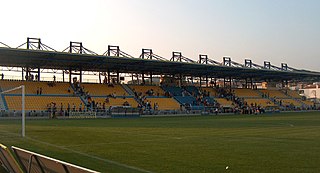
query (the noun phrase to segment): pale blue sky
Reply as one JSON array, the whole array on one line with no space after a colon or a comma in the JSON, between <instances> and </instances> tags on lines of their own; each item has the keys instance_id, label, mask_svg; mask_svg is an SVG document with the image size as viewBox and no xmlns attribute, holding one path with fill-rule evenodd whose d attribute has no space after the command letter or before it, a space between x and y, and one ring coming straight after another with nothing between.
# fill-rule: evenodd
<instances>
[{"instance_id":1,"label":"pale blue sky","mask_svg":"<svg viewBox=\"0 0 320 173\"><path fill-rule=\"evenodd\" d=\"M152 48L154 52L170 60L172 51L181 51L184 56L197 60L199 54L208 54L210 58L221 62L223 56L229 56L235 61L243 63L245 58L251 58L255 63L263 64L264 59L279 67L281 62L286 62L289 66L319 71L320 59L320 0L314 0L115 0L94 0L86 1L78 0L71 1L63 0L47 1L35 0L23 1L14 0L1 2L0 11L1 20L0 35L0 41L15 47L26 41L26 37L40 37L44 43L58 50L62 50L68 46L69 41L82 41L86 47L100 54L106 50L108 45L119 45L121 49L134 56L139 57L142 48Z\"/></svg>"}]
</instances>

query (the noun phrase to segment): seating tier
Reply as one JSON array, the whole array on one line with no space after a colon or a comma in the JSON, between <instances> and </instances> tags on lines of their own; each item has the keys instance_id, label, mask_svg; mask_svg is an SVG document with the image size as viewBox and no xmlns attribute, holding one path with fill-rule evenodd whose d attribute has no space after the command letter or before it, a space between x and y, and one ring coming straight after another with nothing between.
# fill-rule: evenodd
<instances>
[{"instance_id":1,"label":"seating tier","mask_svg":"<svg viewBox=\"0 0 320 173\"><path fill-rule=\"evenodd\" d=\"M3 91L6 90L10 89L23 85L25 86L25 93L28 94L37 94L37 90L41 90L39 89L42 88L42 95L49 94L71 94L69 93L68 93L68 89L70 86L70 84L68 83L63 83L56 82L54 83L50 82L46 82L26 81L14 81L0 80L0 86ZM21 90L15 90L10 92L8 93L10 94L21 94Z\"/></svg>"},{"instance_id":2,"label":"seating tier","mask_svg":"<svg viewBox=\"0 0 320 173\"><path fill-rule=\"evenodd\" d=\"M221 106L226 107L234 107L234 106L233 102L224 98L215 98L215 99Z\"/></svg>"},{"instance_id":3,"label":"seating tier","mask_svg":"<svg viewBox=\"0 0 320 173\"><path fill-rule=\"evenodd\" d=\"M213 88L202 88L202 90L207 92L208 94L209 92L209 96L213 97L217 97L218 96L217 91Z\"/></svg>"},{"instance_id":4,"label":"seating tier","mask_svg":"<svg viewBox=\"0 0 320 173\"><path fill-rule=\"evenodd\" d=\"M182 96L183 89L179 87L176 87L171 86L167 87L163 87L164 89L174 96Z\"/></svg>"},{"instance_id":5,"label":"seating tier","mask_svg":"<svg viewBox=\"0 0 320 173\"><path fill-rule=\"evenodd\" d=\"M177 101L172 98L147 98L146 101L148 101L153 107L154 103L157 103L158 105L158 110L178 110L180 109L180 105Z\"/></svg>"},{"instance_id":6,"label":"seating tier","mask_svg":"<svg viewBox=\"0 0 320 173\"><path fill-rule=\"evenodd\" d=\"M258 90L263 93L270 98L289 98L287 95L279 90Z\"/></svg>"},{"instance_id":7,"label":"seating tier","mask_svg":"<svg viewBox=\"0 0 320 173\"><path fill-rule=\"evenodd\" d=\"M301 107L302 105L303 104L293 99L281 99L282 105L283 106L288 106L292 105L297 107Z\"/></svg>"},{"instance_id":8,"label":"seating tier","mask_svg":"<svg viewBox=\"0 0 320 173\"><path fill-rule=\"evenodd\" d=\"M314 102L307 100L303 101L302 101L305 105L309 106L313 106L314 104Z\"/></svg>"},{"instance_id":9,"label":"seating tier","mask_svg":"<svg viewBox=\"0 0 320 173\"><path fill-rule=\"evenodd\" d=\"M196 103L196 99L194 97L190 96L175 96L175 97L179 102L183 104L187 104L194 105Z\"/></svg>"},{"instance_id":10,"label":"seating tier","mask_svg":"<svg viewBox=\"0 0 320 173\"><path fill-rule=\"evenodd\" d=\"M246 97L250 98L248 97L255 98L261 98L261 96L256 90L248 89L234 89L234 94L238 97Z\"/></svg>"},{"instance_id":11,"label":"seating tier","mask_svg":"<svg viewBox=\"0 0 320 173\"><path fill-rule=\"evenodd\" d=\"M88 91L91 96L105 96L113 94L116 94L116 96L125 96L129 95L123 88L121 85L115 85L97 84L82 83L81 86L81 87L83 86L85 91Z\"/></svg>"},{"instance_id":12,"label":"seating tier","mask_svg":"<svg viewBox=\"0 0 320 173\"><path fill-rule=\"evenodd\" d=\"M298 91L288 90L284 91L288 94L287 95L291 96L292 98L301 99L303 98L299 95Z\"/></svg>"},{"instance_id":13,"label":"seating tier","mask_svg":"<svg viewBox=\"0 0 320 173\"><path fill-rule=\"evenodd\" d=\"M56 103L56 108L59 109L61 108L61 102L63 106L64 111L68 106L68 102L69 103L71 108L74 103L77 108L78 108L81 102L82 105L82 100L78 97L69 97L49 96L26 96L25 99L25 110L35 110L39 111L43 110L47 110L47 108L48 104L52 103ZM6 95L5 97L8 107L9 110L21 110L21 96L8 96Z\"/></svg>"},{"instance_id":14,"label":"seating tier","mask_svg":"<svg viewBox=\"0 0 320 173\"><path fill-rule=\"evenodd\" d=\"M165 91L160 87L159 86L145 85L144 86L138 85L130 85L129 87L134 91L138 92L137 93L141 92L143 95L147 95L147 92L152 90L153 92L153 96L163 96L165 95Z\"/></svg>"},{"instance_id":15,"label":"seating tier","mask_svg":"<svg viewBox=\"0 0 320 173\"><path fill-rule=\"evenodd\" d=\"M105 103L107 107L114 106L124 106L124 103L127 102L128 102L130 106L135 108L139 106L138 105L137 101L133 98L109 98L109 102L106 102L106 98L100 97L93 97L92 99L97 103L101 103L101 104Z\"/></svg>"},{"instance_id":16,"label":"seating tier","mask_svg":"<svg viewBox=\"0 0 320 173\"><path fill-rule=\"evenodd\" d=\"M256 106L254 105L265 107L277 106L270 100L268 99L244 99L244 100L248 105L252 105Z\"/></svg>"}]
</instances>

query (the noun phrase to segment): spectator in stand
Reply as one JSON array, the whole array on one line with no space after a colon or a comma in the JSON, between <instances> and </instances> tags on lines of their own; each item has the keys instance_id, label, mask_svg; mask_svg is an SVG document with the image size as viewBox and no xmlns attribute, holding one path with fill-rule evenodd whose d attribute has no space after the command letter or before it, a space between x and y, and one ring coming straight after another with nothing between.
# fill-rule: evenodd
<instances>
[{"instance_id":1,"label":"spectator in stand","mask_svg":"<svg viewBox=\"0 0 320 173\"><path fill-rule=\"evenodd\" d=\"M92 111L95 107L95 103L96 105L95 100L92 100L91 105L91 109Z\"/></svg>"},{"instance_id":2,"label":"spectator in stand","mask_svg":"<svg viewBox=\"0 0 320 173\"><path fill-rule=\"evenodd\" d=\"M4 74L2 72L1 76L1 80L4 80Z\"/></svg>"},{"instance_id":3,"label":"spectator in stand","mask_svg":"<svg viewBox=\"0 0 320 173\"><path fill-rule=\"evenodd\" d=\"M113 94L112 92L112 97L114 98L118 97L117 96L115 91Z\"/></svg>"},{"instance_id":4,"label":"spectator in stand","mask_svg":"<svg viewBox=\"0 0 320 173\"><path fill-rule=\"evenodd\" d=\"M80 88L80 83L81 82L77 81L76 86L77 90L81 89Z\"/></svg>"},{"instance_id":5,"label":"spectator in stand","mask_svg":"<svg viewBox=\"0 0 320 173\"><path fill-rule=\"evenodd\" d=\"M68 103L67 108L67 112L70 112L70 103Z\"/></svg>"},{"instance_id":6,"label":"spectator in stand","mask_svg":"<svg viewBox=\"0 0 320 173\"><path fill-rule=\"evenodd\" d=\"M61 102L60 107L60 111L59 115L62 116L63 114L63 104Z\"/></svg>"},{"instance_id":7,"label":"spectator in stand","mask_svg":"<svg viewBox=\"0 0 320 173\"><path fill-rule=\"evenodd\" d=\"M159 106L158 107L158 103L154 103L154 110L157 111Z\"/></svg>"},{"instance_id":8,"label":"spectator in stand","mask_svg":"<svg viewBox=\"0 0 320 173\"><path fill-rule=\"evenodd\" d=\"M85 94L86 98L89 97L90 97L90 95L89 91L86 91Z\"/></svg>"},{"instance_id":9,"label":"spectator in stand","mask_svg":"<svg viewBox=\"0 0 320 173\"><path fill-rule=\"evenodd\" d=\"M123 106L129 106L131 105L127 102L129 101L125 101L123 104Z\"/></svg>"},{"instance_id":10,"label":"spectator in stand","mask_svg":"<svg viewBox=\"0 0 320 173\"><path fill-rule=\"evenodd\" d=\"M79 112L82 112L82 103L80 103L79 106Z\"/></svg>"},{"instance_id":11,"label":"spectator in stand","mask_svg":"<svg viewBox=\"0 0 320 173\"><path fill-rule=\"evenodd\" d=\"M140 116L143 112L143 106L140 104L139 103L137 107L139 111Z\"/></svg>"},{"instance_id":12,"label":"spectator in stand","mask_svg":"<svg viewBox=\"0 0 320 173\"><path fill-rule=\"evenodd\" d=\"M55 118L56 117L55 112L56 114L56 103L52 102L51 105L51 118Z\"/></svg>"},{"instance_id":13,"label":"spectator in stand","mask_svg":"<svg viewBox=\"0 0 320 173\"><path fill-rule=\"evenodd\" d=\"M150 105L149 101L147 101L145 106L147 111L148 110L150 109Z\"/></svg>"},{"instance_id":14,"label":"spectator in stand","mask_svg":"<svg viewBox=\"0 0 320 173\"><path fill-rule=\"evenodd\" d=\"M136 98L138 95L139 94L135 91L134 87L132 90Z\"/></svg>"},{"instance_id":15,"label":"spectator in stand","mask_svg":"<svg viewBox=\"0 0 320 173\"><path fill-rule=\"evenodd\" d=\"M61 102L60 107L60 111L63 111L63 104Z\"/></svg>"},{"instance_id":16,"label":"spectator in stand","mask_svg":"<svg viewBox=\"0 0 320 173\"><path fill-rule=\"evenodd\" d=\"M76 111L76 107L74 103L73 103L72 107L72 111L75 112Z\"/></svg>"},{"instance_id":17,"label":"spectator in stand","mask_svg":"<svg viewBox=\"0 0 320 173\"><path fill-rule=\"evenodd\" d=\"M104 113L106 109L106 107L105 103L106 105L105 101L102 106Z\"/></svg>"},{"instance_id":18,"label":"spectator in stand","mask_svg":"<svg viewBox=\"0 0 320 173\"><path fill-rule=\"evenodd\" d=\"M108 96L105 100L105 104L106 102L108 104L110 101Z\"/></svg>"},{"instance_id":19,"label":"spectator in stand","mask_svg":"<svg viewBox=\"0 0 320 173\"><path fill-rule=\"evenodd\" d=\"M215 115L218 115L218 111L219 112L217 107L216 109L215 107Z\"/></svg>"}]
</instances>

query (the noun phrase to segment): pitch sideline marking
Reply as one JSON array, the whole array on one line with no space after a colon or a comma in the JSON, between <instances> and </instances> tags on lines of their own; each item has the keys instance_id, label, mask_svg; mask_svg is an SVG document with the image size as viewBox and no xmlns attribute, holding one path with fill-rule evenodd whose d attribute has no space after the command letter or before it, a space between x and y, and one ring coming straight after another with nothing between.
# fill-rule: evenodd
<instances>
[{"instance_id":1,"label":"pitch sideline marking","mask_svg":"<svg viewBox=\"0 0 320 173\"><path fill-rule=\"evenodd\" d=\"M290 123L278 123L281 125L287 125L291 127L294 127L294 125Z\"/></svg>"}]
</instances>

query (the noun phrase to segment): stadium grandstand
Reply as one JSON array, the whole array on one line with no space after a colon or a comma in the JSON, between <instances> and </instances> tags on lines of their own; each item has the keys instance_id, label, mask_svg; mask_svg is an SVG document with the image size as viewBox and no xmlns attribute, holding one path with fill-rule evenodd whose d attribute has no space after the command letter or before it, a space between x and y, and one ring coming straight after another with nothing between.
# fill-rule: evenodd
<instances>
[{"instance_id":1,"label":"stadium grandstand","mask_svg":"<svg viewBox=\"0 0 320 173\"><path fill-rule=\"evenodd\" d=\"M298 90L291 90L290 86L299 83L312 83L320 80L320 72L294 69L283 62L279 68L266 60L263 65L254 64L251 59L246 59L243 64L232 61L230 57L224 57L222 62L215 61L206 55L199 55L199 61L183 56L181 52L173 52L171 59L167 59L153 53L152 49L142 49L142 54L136 58L120 50L119 46L108 46L108 50L104 54L100 55L84 47L81 42L70 42L70 46L60 52L42 43L39 38L27 38L27 42L16 48L12 48L8 46L0 47L0 64L2 68L0 84L0 100L1 116L8 116L17 114L21 109L21 103L22 96L19 90L9 91L10 89L25 85L25 109L29 116L37 116L66 117L73 113L80 113L93 112L101 116L110 116L114 113L135 114L164 114L171 113L178 114L208 112L206 113L220 112L253 113L271 111L318 109L317 104L299 95ZM8 78L3 74L11 72L15 69L22 75L18 78ZM52 80L43 80L42 75L46 75L51 70ZM86 78L98 77L97 82L85 82Z\"/></svg>"}]
</instances>

